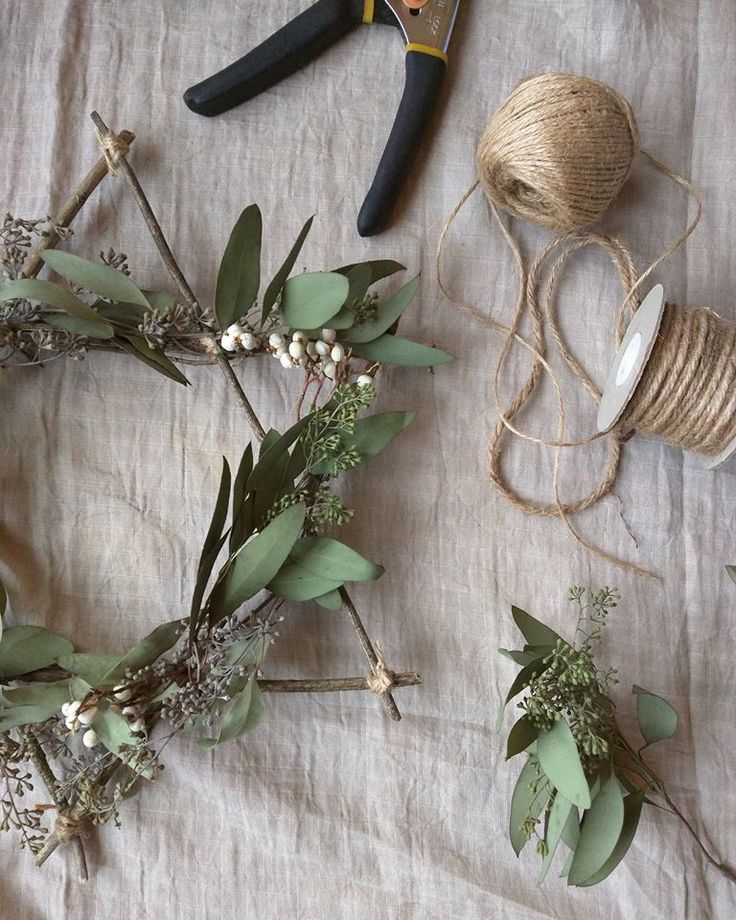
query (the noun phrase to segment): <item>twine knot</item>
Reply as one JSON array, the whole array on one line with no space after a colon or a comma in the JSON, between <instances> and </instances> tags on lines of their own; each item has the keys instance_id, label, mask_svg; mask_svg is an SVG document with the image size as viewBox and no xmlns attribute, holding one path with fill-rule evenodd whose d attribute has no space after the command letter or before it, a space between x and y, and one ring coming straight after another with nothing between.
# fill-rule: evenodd
<instances>
[{"instance_id":1,"label":"twine knot","mask_svg":"<svg viewBox=\"0 0 736 920\"><path fill-rule=\"evenodd\" d=\"M371 672L366 677L368 689L372 692L378 695L382 695L394 688L396 675L386 664L382 648L381 643L377 641L376 646L376 652L377 662L372 668Z\"/></svg>"},{"instance_id":2,"label":"twine knot","mask_svg":"<svg viewBox=\"0 0 736 920\"><path fill-rule=\"evenodd\" d=\"M130 145L128 141L121 135L116 134L109 130L105 132L96 127L95 131L97 139L102 149L105 160L110 174L114 176L117 174L117 168L129 151Z\"/></svg>"},{"instance_id":3,"label":"twine knot","mask_svg":"<svg viewBox=\"0 0 736 920\"><path fill-rule=\"evenodd\" d=\"M52 835L60 845L67 843L75 837L80 836L86 828L88 823L88 819L77 816L71 811L59 811L52 830Z\"/></svg>"}]
</instances>

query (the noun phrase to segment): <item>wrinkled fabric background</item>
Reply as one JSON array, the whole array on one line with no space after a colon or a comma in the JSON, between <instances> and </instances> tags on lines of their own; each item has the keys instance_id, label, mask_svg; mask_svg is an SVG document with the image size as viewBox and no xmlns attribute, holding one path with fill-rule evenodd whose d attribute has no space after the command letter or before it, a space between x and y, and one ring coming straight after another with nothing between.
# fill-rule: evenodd
<instances>
[{"instance_id":1,"label":"wrinkled fabric background","mask_svg":"<svg viewBox=\"0 0 736 920\"><path fill-rule=\"evenodd\" d=\"M502 502L485 479L485 442L494 419L489 372L500 342L456 313L438 292L433 256L444 219L474 177L474 149L485 121L520 77L544 69L568 69L611 83L633 103L645 147L693 180L703 194L706 215L698 232L659 274L672 300L715 307L734 320L736 7L725 0L477 0L463 4L440 113L391 231L368 242L353 227L393 119L403 80L402 43L391 28L359 28L312 66L248 104L212 121L197 118L180 101L184 89L259 43L307 2L4 0L0 25L0 82L3 99L0 170L3 207L33 217L57 207L98 155L89 113L95 107L112 126L137 132L132 162L199 297L212 298L218 258L242 206L258 200L265 216L265 272L270 278L308 215L318 215L300 263L314 270L372 257L395 257L424 275L421 297L404 322L407 335L440 344L462 358L434 375L394 369L382 385L381 406L420 409L417 423L379 460L345 480L345 497L360 512L348 535L358 549L388 566L383 580L354 590L371 635L382 640L393 668L421 670L425 685L396 694L405 719L396 726L367 695L270 698L267 722L256 733L211 755L184 739L169 746L163 779L124 807L122 829L106 828L86 843L94 877L80 890L69 856L55 857L41 872L6 840L0 841L0 914L4 920L148 918L329 918L575 918L727 918L736 910L733 888L705 864L683 829L664 813L648 810L630 854L611 879L593 891L569 890L554 876L539 890L531 852L516 861L506 837L508 803L520 764L503 764L503 738L493 730L500 697L516 672L495 650L518 641L508 611L512 600L569 634L575 624L565 596L569 583L616 584L623 594L600 655L621 670L617 695L623 727L634 732L630 686L636 681L669 697L682 715L680 731L650 756L711 847L736 862L733 665L735 591L722 566L736 560L733 520L735 467L708 472L697 458L640 438L628 445L617 491L577 521L587 538L663 574L663 583L643 580L589 556L555 520L530 519ZM185 612L223 454L236 459L250 433L216 369L192 369L187 391L115 355L3 374L0 561L16 618L70 633L81 649L122 650L160 621ZM501 320L509 317L516 281L511 258L483 200L476 195L455 226L445 259L454 289ZM612 326L620 286L603 255L587 252L570 265L559 294L564 331L601 383L612 353ZM267 668L271 677L363 674L366 663L346 618L302 605L288 617ZM623 238L642 267L685 227L689 206L682 192L641 163L603 227ZM168 282L123 180L107 179L75 225L74 250L89 257L111 244L127 252L139 283L159 288ZM240 374L266 425L288 425L299 383L273 363L255 362ZM531 446L509 451L507 472L526 494L550 500L551 455ZM563 495L594 485L604 454L600 444L563 460ZM566 381L572 435L592 430L595 407ZM534 432L554 436L553 402L546 396L523 420ZM546 237L516 223L513 230L532 254ZM516 354L512 366L520 376L528 359Z\"/></svg>"}]
</instances>

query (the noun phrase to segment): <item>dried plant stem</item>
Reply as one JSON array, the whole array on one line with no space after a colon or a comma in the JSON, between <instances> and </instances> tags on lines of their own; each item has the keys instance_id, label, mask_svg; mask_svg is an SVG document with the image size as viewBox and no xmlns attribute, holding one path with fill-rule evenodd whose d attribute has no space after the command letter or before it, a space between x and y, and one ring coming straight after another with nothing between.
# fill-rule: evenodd
<instances>
[{"instance_id":1,"label":"dried plant stem","mask_svg":"<svg viewBox=\"0 0 736 920\"><path fill-rule=\"evenodd\" d=\"M52 771L42 747L36 736L30 731L25 731L24 736L29 752L31 761L40 775L46 789L58 811L66 808L66 803L60 793L57 780ZM79 877L80 883L86 883L89 877L86 857L82 840L77 836L70 841L77 857ZM59 843L52 835L34 861L39 865L55 850Z\"/></svg>"},{"instance_id":2,"label":"dried plant stem","mask_svg":"<svg viewBox=\"0 0 736 920\"><path fill-rule=\"evenodd\" d=\"M365 691L370 690L366 676L346 678L289 680L263 679L257 681L262 692L271 693L324 693L350 691ZM422 684L422 677L415 671L393 675L393 687L407 687Z\"/></svg>"},{"instance_id":3,"label":"dried plant stem","mask_svg":"<svg viewBox=\"0 0 736 920\"><path fill-rule=\"evenodd\" d=\"M84 205L102 181L108 174L108 167L105 157L101 156L65 202L54 218L54 222L57 226L68 228ZM23 276L29 278L36 277L44 264L41 253L47 249L54 248L59 241L60 237L55 231L51 230L43 237L23 268ZM132 132L124 130L120 135L121 140L130 145L136 137Z\"/></svg>"},{"instance_id":4,"label":"dried plant stem","mask_svg":"<svg viewBox=\"0 0 736 920\"><path fill-rule=\"evenodd\" d=\"M162 259L164 265L182 297L189 306L201 314L201 308L174 256L157 219L134 171L123 154L119 159L117 165L131 188L136 202ZM255 436L260 440L265 436L265 432L238 379L228 361L218 354L217 363L237 397ZM359 637L361 644L372 667L377 667L378 657L362 622L359 614L346 589L342 587L340 592L347 609L352 624ZM399 721L402 717L389 689L381 697L393 721ZM97 112L92 112L91 118L99 132L103 135L109 134L109 128Z\"/></svg>"}]
</instances>

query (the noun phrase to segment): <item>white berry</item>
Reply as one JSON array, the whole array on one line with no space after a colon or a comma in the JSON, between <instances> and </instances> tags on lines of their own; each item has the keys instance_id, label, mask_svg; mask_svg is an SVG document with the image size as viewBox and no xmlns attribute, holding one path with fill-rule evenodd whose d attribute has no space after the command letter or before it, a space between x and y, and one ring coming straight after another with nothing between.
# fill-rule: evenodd
<instances>
[{"instance_id":1,"label":"white berry","mask_svg":"<svg viewBox=\"0 0 736 920\"><path fill-rule=\"evenodd\" d=\"M113 692L116 699L121 702L125 702L132 698L133 694L132 690L122 685L119 685L113 688Z\"/></svg>"},{"instance_id":2,"label":"white berry","mask_svg":"<svg viewBox=\"0 0 736 920\"><path fill-rule=\"evenodd\" d=\"M275 356L279 358L288 353L288 349L284 344L276 349Z\"/></svg>"},{"instance_id":3,"label":"white berry","mask_svg":"<svg viewBox=\"0 0 736 920\"><path fill-rule=\"evenodd\" d=\"M127 706L122 708L122 715L126 717L130 717L137 718L139 714L138 710L136 706Z\"/></svg>"},{"instance_id":4,"label":"white berry","mask_svg":"<svg viewBox=\"0 0 736 920\"><path fill-rule=\"evenodd\" d=\"M292 337L292 341L300 343L305 346L308 342L308 336L304 331L298 330L293 333Z\"/></svg>"},{"instance_id":5,"label":"white berry","mask_svg":"<svg viewBox=\"0 0 736 920\"><path fill-rule=\"evenodd\" d=\"M139 718L129 724L130 731L136 733L140 733L145 732L146 729L145 722L142 718Z\"/></svg>"},{"instance_id":6,"label":"white berry","mask_svg":"<svg viewBox=\"0 0 736 920\"><path fill-rule=\"evenodd\" d=\"M288 351L292 358L299 360L305 355L305 349L302 343L297 341L293 341L289 346Z\"/></svg>"},{"instance_id":7,"label":"white berry","mask_svg":"<svg viewBox=\"0 0 736 920\"><path fill-rule=\"evenodd\" d=\"M259 343L257 337L251 333L247 332L241 335L239 340L242 347L248 351L253 351L258 347Z\"/></svg>"},{"instance_id":8,"label":"white berry","mask_svg":"<svg viewBox=\"0 0 736 920\"><path fill-rule=\"evenodd\" d=\"M323 372L326 377L331 380L334 380L337 368L335 363L331 360L326 362L323 366Z\"/></svg>"},{"instance_id":9,"label":"white berry","mask_svg":"<svg viewBox=\"0 0 736 920\"><path fill-rule=\"evenodd\" d=\"M78 723L76 717L68 716L65 720L65 724L68 729L73 730L77 729Z\"/></svg>"},{"instance_id":10,"label":"white berry","mask_svg":"<svg viewBox=\"0 0 736 920\"><path fill-rule=\"evenodd\" d=\"M280 362L284 368L292 368L293 364L291 356L286 352L280 356Z\"/></svg>"},{"instance_id":11,"label":"white berry","mask_svg":"<svg viewBox=\"0 0 736 920\"><path fill-rule=\"evenodd\" d=\"M91 707L80 712L77 717L80 724L88 726L92 725L98 713L97 707Z\"/></svg>"},{"instance_id":12,"label":"white berry","mask_svg":"<svg viewBox=\"0 0 736 920\"><path fill-rule=\"evenodd\" d=\"M367 374L362 374L364 375L359 376L356 382L359 387L365 387L370 386L374 384L374 378Z\"/></svg>"},{"instance_id":13,"label":"white berry","mask_svg":"<svg viewBox=\"0 0 736 920\"><path fill-rule=\"evenodd\" d=\"M336 364L340 363L344 359L345 355L345 351L344 346L337 342L333 347L330 354L331 358Z\"/></svg>"},{"instance_id":14,"label":"white berry","mask_svg":"<svg viewBox=\"0 0 736 920\"><path fill-rule=\"evenodd\" d=\"M75 718L82 704L81 701L76 700L68 704L67 716L70 718Z\"/></svg>"},{"instance_id":15,"label":"white berry","mask_svg":"<svg viewBox=\"0 0 736 920\"><path fill-rule=\"evenodd\" d=\"M90 728L86 731L82 737L82 743L86 748L91 749L95 747L99 744L99 740L98 736L94 730Z\"/></svg>"},{"instance_id":16,"label":"white berry","mask_svg":"<svg viewBox=\"0 0 736 920\"><path fill-rule=\"evenodd\" d=\"M71 704L70 702L65 702L67 703L62 704L61 709L62 714L66 717L69 713L69 711Z\"/></svg>"},{"instance_id":17,"label":"white berry","mask_svg":"<svg viewBox=\"0 0 736 920\"><path fill-rule=\"evenodd\" d=\"M315 344L315 349L318 355L325 356L329 354L331 350L331 345L324 341L320 339Z\"/></svg>"},{"instance_id":18,"label":"white berry","mask_svg":"<svg viewBox=\"0 0 736 920\"><path fill-rule=\"evenodd\" d=\"M334 343L336 336L336 330L328 328L324 328L322 331L322 340L329 343Z\"/></svg>"},{"instance_id":19,"label":"white berry","mask_svg":"<svg viewBox=\"0 0 736 920\"><path fill-rule=\"evenodd\" d=\"M316 343L311 341L307 343L306 350L308 355L313 358L317 356L318 354Z\"/></svg>"},{"instance_id":20,"label":"white berry","mask_svg":"<svg viewBox=\"0 0 736 920\"><path fill-rule=\"evenodd\" d=\"M226 333L221 338L220 342L221 346L225 351L230 352L235 352L238 348L238 344L236 339L232 336Z\"/></svg>"},{"instance_id":21,"label":"white berry","mask_svg":"<svg viewBox=\"0 0 736 920\"><path fill-rule=\"evenodd\" d=\"M236 339L240 336L244 334L245 330L239 323L235 323L226 329L226 334Z\"/></svg>"},{"instance_id":22,"label":"white berry","mask_svg":"<svg viewBox=\"0 0 736 920\"><path fill-rule=\"evenodd\" d=\"M272 348L277 349L284 345L284 338L281 334L277 333L272 333L269 338L269 344Z\"/></svg>"}]
</instances>

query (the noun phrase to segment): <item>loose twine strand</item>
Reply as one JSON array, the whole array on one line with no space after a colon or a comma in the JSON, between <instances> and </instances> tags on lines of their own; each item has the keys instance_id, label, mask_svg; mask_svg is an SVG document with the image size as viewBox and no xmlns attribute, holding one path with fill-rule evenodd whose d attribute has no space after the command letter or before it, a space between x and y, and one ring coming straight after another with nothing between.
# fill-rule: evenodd
<instances>
[{"instance_id":1,"label":"loose twine strand","mask_svg":"<svg viewBox=\"0 0 736 920\"><path fill-rule=\"evenodd\" d=\"M386 665L386 663L381 643L377 641L375 645L376 650L377 662L372 668L371 672L366 677L367 685L369 690L377 695L381 695L392 689L395 685L396 674Z\"/></svg>"},{"instance_id":2,"label":"loose twine strand","mask_svg":"<svg viewBox=\"0 0 736 920\"><path fill-rule=\"evenodd\" d=\"M110 131L105 132L95 127L96 136L102 150L109 172L112 176L116 176L118 167L123 159L129 153L130 145L122 136Z\"/></svg>"},{"instance_id":3,"label":"loose twine strand","mask_svg":"<svg viewBox=\"0 0 736 920\"><path fill-rule=\"evenodd\" d=\"M632 149L627 158L622 153L615 164L603 167L609 190L601 195L596 190L602 174L591 168L580 181L579 170L573 174L575 210L571 215L565 211L570 192L569 181L550 196L550 180L558 177L548 171L545 176L544 195L536 194L534 184L515 177L503 192L504 181L487 161L487 157L509 154L505 108L529 81L523 82L489 124L478 151L479 179L466 191L446 221L438 243L436 271L439 286L450 302L462 313L505 337L493 376L493 399L499 417L488 447L488 472L492 483L509 502L528 514L560 517L575 539L593 554L637 575L658 578L653 572L612 555L584 538L569 518L596 503L612 490L619 470L623 444L632 435L623 432L621 423L609 432L597 433L573 441L565 438L566 416L561 384L546 358L546 330L548 326L564 362L597 404L602 393L562 337L553 306L559 276L570 255L592 244L604 250L617 268L625 293L616 315L615 338L618 347L628 320L638 308L637 292L654 271L686 241L702 219L702 199L688 180L638 146L638 134L630 105L611 89L587 80L622 111ZM443 255L447 237L457 217L480 185L485 189L493 215L511 251L520 280L510 324L504 324L453 294L443 277ZM601 216L627 179L637 152L654 168L685 190L696 204L696 214L686 228L638 278L629 252L618 239L580 231L579 226ZM553 505L525 499L506 482L501 469L503 439L506 431L530 443L554 448ZM602 438L609 439L609 460L598 484L586 497L563 503L560 492L561 448L581 447ZM667 353L659 366L660 376L651 382L661 395L654 408L646 409L646 399L636 400L625 421L654 433L668 432L675 440L687 423L673 421L679 407L670 402L665 412L666 399L676 395L672 386L664 386L662 374L673 362ZM545 373L551 381L556 395L558 419L556 440L524 433L513 421L530 400ZM515 215L529 218L544 226L569 229L549 241L527 271L519 246L499 214L497 203ZM514 345L520 346L534 357L532 370L507 407L503 408L499 391L504 366ZM522 108L522 148L534 140L539 151L539 112L531 105ZM542 281L546 262L556 250L563 250L550 269L544 306L540 306ZM502 113L501 153L492 151L493 123ZM531 343L520 335L519 329L527 310L531 321ZM688 332L688 341L715 343L715 334L706 336ZM669 309L671 323L682 323L684 312ZM732 335L727 355L736 360L736 339ZM609 137L602 154L618 149ZM513 150L515 168L519 162L519 143ZM572 136L570 142L575 152L580 140ZM670 337L670 347L678 348L677 336ZM600 112L600 96L590 111ZM690 435L702 446L703 440L691 431ZM645 378L642 393L650 392ZM674 390L686 388L685 379ZM543 75L543 79L569 75ZM688 355L683 346L680 356ZM594 158L585 161L589 167Z\"/></svg>"}]
</instances>

